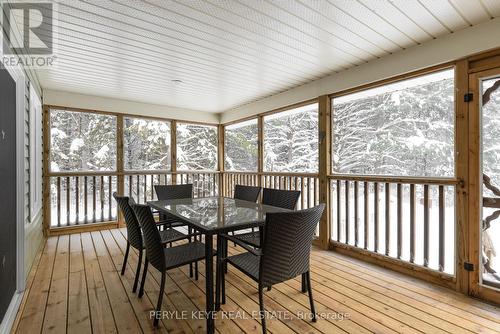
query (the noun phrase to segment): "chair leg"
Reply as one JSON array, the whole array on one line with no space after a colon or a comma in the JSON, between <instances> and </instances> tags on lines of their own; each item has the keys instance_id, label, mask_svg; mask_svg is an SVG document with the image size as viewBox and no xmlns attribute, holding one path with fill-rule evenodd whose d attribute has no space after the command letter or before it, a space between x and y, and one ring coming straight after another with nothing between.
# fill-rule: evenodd
<instances>
[{"instance_id":1,"label":"chair leg","mask_svg":"<svg viewBox=\"0 0 500 334\"><path fill-rule=\"evenodd\" d=\"M159 317L161 310L162 301L164 293L165 284L166 280L166 273L165 270L162 274L159 293L158 300L157 304L155 317L153 323L154 327L157 327L159 322Z\"/></svg>"},{"instance_id":2,"label":"chair leg","mask_svg":"<svg viewBox=\"0 0 500 334\"><path fill-rule=\"evenodd\" d=\"M148 265L148 259L146 255L146 257L143 272L141 283L141 285L139 291L138 297L142 297L144 293L144 288L146 277Z\"/></svg>"},{"instance_id":3,"label":"chair leg","mask_svg":"<svg viewBox=\"0 0 500 334\"><path fill-rule=\"evenodd\" d=\"M199 277L198 266L198 262L195 262L195 280L198 281Z\"/></svg>"},{"instance_id":4,"label":"chair leg","mask_svg":"<svg viewBox=\"0 0 500 334\"><path fill-rule=\"evenodd\" d=\"M302 293L306 293L308 291L307 288L307 284L306 279L307 281L306 273L303 273L301 279L301 289Z\"/></svg>"},{"instance_id":5,"label":"chair leg","mask_svg":"<svg viewBox=\"0 0 500 334\"><path fill-rule=\"evenodd\" d=\"M225 238L222 244L223 250L222 248L223 257L226 258L228 257L228 240L226 239ZM224 272L226 273L228 272L227 261L223 261ZM236 244L235 245L236 247Z\"/></svg>"},{"instance_id":6,"label":"chair leg","mask_svg":"<svg viewBox=\"0 0 500 334\"><path fill-rule=\"evenodd\" d=\"M222 243L221 237L217 235L217 242L216 269L216 281L215 302L215 311L219 311L220 309L220 297L221 277L221 270L222 268L221 263L222 252L221 254L222 247L221 243Z\"/></svg>"},{"instance_id":7,"label":"chair leg","mask_svg":"<svg viewBox=\"0 0 500 334\"><path fill-rule=\"evenodd\" d=\"M272 287L270 285L267 289L267 291L271 291Z\"/></svg>"},{"instance_id":8,"label":"chair leg","mask_svg":"<svg viewBox=\"0 0 500 334\"><path fill-rule=\"evenodd\" d=\"M261 284L260 283L258 288L259 292L259 300L260 314L262 329L262 333L265 334L267 333L266 326L266 320L264 303L263 296L263 288Z\"/></svg>"},{"instance_id":9,"label":"chair leg","mask_svg":"<svg viewBox=\"0 0 500 334\"><path fill-rule=\"evenodd\" d=\"M136 292L138 284L140 272L140 269L142 264L143 250L139 250L139 256L138 261L134 283L132 292Z\"/></svg>"},{"instance_id":10,"label":"chair leg","mask_svg":"<svg viewBox=\"0 0 500 334\"><path fill-rule=\"evenodd\" d=\"M220 287L221 299L221 303L223 306L226 302L225 289L225 269L227 265L227 264L224 257L220 264L220 272L219 270L220 278ZM224 247L224 243L223 242L221 246ZM221 252L223 251L222 249Z\"/></svg>"},{"instance_id":11,"label":"chair leg","mask_svg":"<svg viewBox=\"0 0 500 334\"><path fill-rule=\"evenodd\" d=\"M309 296L311 312L313 316L312 319L313 322L316 322L316 315L313 297L312 293L312 289L310 277L310 271L307 271L305 274L307 281L307 287Z\"/></svg>"},{"instance_id":12,"label":"chair leg","mask_svg":"<svg viewBox=\"0 0 500 334\"><path fill-rule=\"evenodd\" d=\"M189 277L192 278L193 276L193 265L191 262L189 265ZM192 232L192 228L190 227L188 227L188 234L190 235ZM192 241L191 235L188 240L189 243L193 242Z\"/></svg>"},{"instance_id":13,"label":"chair leg","mask_svg":"<svg viewBox=\"0 0 500 334\"><path fill-rule=\"evenodd\" d=\"M130 244L127 240L127 245L123 262L122 266L121 275L124 275L126 267L128 256L129 254Z\"/></svg>"}]
</instances>

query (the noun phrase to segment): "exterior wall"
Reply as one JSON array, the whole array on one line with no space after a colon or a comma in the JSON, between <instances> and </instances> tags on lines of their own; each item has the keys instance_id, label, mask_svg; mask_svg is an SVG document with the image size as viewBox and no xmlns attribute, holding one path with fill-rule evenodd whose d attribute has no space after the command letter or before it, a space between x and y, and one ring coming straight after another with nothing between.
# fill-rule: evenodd
<instances>
[{"instance_id":1,"label":"exterior wall","mask_svg":"<svg viewBox=\"0 0 500 334\"><path fill-rule=\"evenodd\" d=\"M500 17L489 21L436 39L423 44L393 54L344 71L327 76L323 78L290 90L221 113L221 123L228 122L315 98L325 94L330 94L395 76L455 60L494 48L500 47L500 40L497 35L500 30Z\"/></svg>"},{"instance_id":2,"label":"exterior wall","mask_svg":"<svg viewBox=\"0 0 500 334\"><path fill-rule=\"evenodd\" d=\"M31 217L30 208L30 120L30 82L40 97L41 95L41 91L37 76L34 71L27 69L25 71L26 78L25 99L25 151L24 155L25 159L24 177L25 183L25 207L24 211L25 227L25 272L27 277L36 255L39 250L44 240L43 229L43 221L42 210L35 217ZM40 142L43 138L39 138Z\"/></svg>"},{"instance_id":3,"label":"exterior wall","mask_svg":"<svg viewBox=\"0 0 500 334\"><path fill-rule=\"evenodd\" d=\"M49 105L104 111L154 117L169 118L178 120L193 121L212 123L219 123L219 114L180 108L135 102L117 99L86 95L68 92L58 91L47 89L43 89L43 96L44 104Z\"/></svg>"}]
</instances>

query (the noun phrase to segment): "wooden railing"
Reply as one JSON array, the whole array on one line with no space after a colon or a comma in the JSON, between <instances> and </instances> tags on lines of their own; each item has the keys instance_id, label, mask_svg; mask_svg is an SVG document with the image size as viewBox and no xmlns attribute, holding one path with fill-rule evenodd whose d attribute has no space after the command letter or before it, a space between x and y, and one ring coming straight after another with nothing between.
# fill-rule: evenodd
<instances>
[{"instance_id":1,"label":"wooden railing","mask_svg":"<svg viewBox=\"0 0 500 334\"><path fill-rule=\"evenodd\" d=\"M437 179L378 177L364 177L341 175L330 176L331 239L336 243L348 245L454 275L455 257L455 187L458 182L454 179Z\"/></svg>"},{"instance_id":2,"label":"wooden railing","mask_svg":"<svg viewBox=\"0 0 500 334\"><path fill-rule=\"evenodd\" d=\"M319 204L319 183L318 174L312 173L284 173L264 172L260 173L254 172L223 172L223 179L224 187L223 192L224 196L232 197L234 194L234 187L236 184L256 186L260 186L264 188L291 190L297 190L301 191L301 195L297 204L297 209L303 209L312 207Z\"/></svg>"},{"instance_id":3,"label":"wooden railing","mask_svg":"<svg viewBox=\"0 0 500 334\"><path fill-rule=\"evenodd\" d=\"M49 177L50 187L50 205L49 216L51 228L100 223L117 221L117 210L116 203L112 197L113 192L120 192L132 198L140 204L157 198L154 189L154 185L173 184L173 180L178 184L192 183L194 196L199 197L213 196L218 194L219 182L219 172L213 171L180 171L173 173L169 171L132 171L123 173L113 172L51 173Z\"/></svg>"}]
</instances>

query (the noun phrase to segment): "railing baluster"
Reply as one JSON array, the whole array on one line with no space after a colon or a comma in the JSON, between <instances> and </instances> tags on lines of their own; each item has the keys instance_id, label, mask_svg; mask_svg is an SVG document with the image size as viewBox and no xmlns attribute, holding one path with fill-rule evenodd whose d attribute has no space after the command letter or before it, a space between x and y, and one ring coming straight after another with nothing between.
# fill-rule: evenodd
<instances>
[{"instance_id":1,"label":"railing baluster","mask_svg":"<svg viewBox=\"0 0 500 334\"><path fill-rule=\"evenodd\" d=\"M414 264L415 256L415 248L416 230L415 219L416 215L415 202L415 184L410 184L410 262Z\"/></svg>"},{"instance_id":2,"label":"railing baluster","mask_svg":"<svg viewBox=\"0 0 500 334\"><path fill-rule=\"evenodd\" d=\"M379 197L378 182L374 182L374 251L378 253L379 247Z\"/></svg>"},{"instance_id":3,"label":"railing baluster","mask_svg":"<svg viewBox=\"0 0 500 334\"><path fill-rule=\"evenodd\" d=\"M302 202L301 209L305 209L305 203L306 205L305 198L306 200L305 189L305 178L303 177L301 177L301 196Z\"/></svg>"},{"instance_id":4,"label":"railing baluster","mask_svg":"<svg viewBox=\"0 0 500 334\"><path fill-rule=\"evenodd\" d=\"M57 226L60 227L61 225L61 177L57 177Z\"/></svg>"},{"instance_id":5,"label":"railing baluster","mask_svg":"<svg viewBox=\"0 0 500 334\"><path fill-rule=\"evenodd\" d=\"M113 220L112 219L112 181L112 175L108 176L108 213L109 221Z\"/></svg>"},{"instance_id":6,"label":"railing baluster","mask_svg":"<svg viewBox=\"0 0 500 334\"><path fill-rule=\"evenodd\" d=\"M429 210L429 185L425 184L427 185L424 185L424 265L426 268L429 264Z\"/></svg>"},{"instance_id":7,"label":"railing baluster","mask_svg":"<svg viewBox=\"0 0 500 334\"><path fill-rule=\"evenodd\" d=\"M137 175L136 178L137 185L136 186L136 199L137 203L140 203L140 175Z\"/></svg>"},{"instance_id":8,"label":"railing baluster","mask_svg":"<svg viewBox=\"0 0 500 334\"><path fill-rule=\"evenodd\" d=\"M440 185L439 188L439 271L444 271L445 261L445 199L444 186Z\"/></svg>"},{"instance_id":9,"label":"railing baluster","mask_svg":"<svg viewBox=\"0 0 500 334\"><path fill-rule=\"evenodd\" d=\"M96 186L96 176L93 176L93 217L92 222L95 222L96 220L96 208L97 204L96 191L97 193Z\"/></svg>"},{"instance_id":10,"label":"railing baluster","mask_svg":"<svg viewBox=\"0 0 500 334\"><path fill-rule=\"evenodd\" d=\"M129 175L129 198L133 198L132 190L133 186L132 187L133 180L133 176L131 175Z\"/></svg>"},{"instance_id":11,"label":"railing baluster","mask_svg":"<svg viewBox=\"0 0 500 334\"><path fill-rule=\"evenodd\" d=\"M79 176L76 176L75 179L75 220L75 224L79 225L79 208L80 204L79 187Z\"/></svg>"},{"instance_id":12,"label":"railing baluster","mask_svg":"<svg viewBox=\"0 0 500 334\"><path fill-rule=\"evenodd\" d=\"M369 231L369 187L368 182L365 181L364 184L364 236L364 249L368 249Z\"/></svg>"},{"instance_id":13,"label":"railing baluster","mask_svg":"<svg viewBox=\"0 0 500 334\"><path fill-rule=\"evenodd\" d=\"M314 205L318 205L319 203L319 180L318 178L314 178Z\"/></svg>"},{"instance_id":14,"label":"railing baluster","mask_svg":"<svg viewBox=\"0 0 500 334\"><path fill-rule=\"evenodd\" d=\"M337 241L340 241L340 236L342 232L341 229L341 209L340 211L341 205L341 181L339 180L337 180Z\"/></svg>"},{"instance_id":15,"label":"railing baluster","mask_svg":"<svg viewBox=\"0 0 500 334\"><path fill-rule=\"evenodd\" d=\"M84 223L87 223L88 221L88 177L86 176L84 176Z\"/></svg>"},{"instance_id":16,"label":"railing baluster","mask_svg":"<svg viewBox=\"0 0 500 334\"><path fill-rule=\"evenodd\" d=\"M150 182L151 180L151 194L150 198L152 202L154 199L154 175L151 175Z\"/></svg>"},{"instance_id":17,"label":"railing baluster","mask_svg":"<svg viewBox=\"0 0 500 334\"><path fill-rule=\"evenodd\" d=\"M147 203L147 175L144 175L144 195L143 193L144 197L144 203Z\"/></svg>"},{"instance_id":18,"label":"railing baluster","mask_svg":"<svg viewBox=\"0 0 500 334\"><path fill-rule=\"evenodd\" d=\"M359 186L358 181L354 181L354 237L355 239L354 243L356 247L358 247L359 235L359 226L358 228L359 221L358 223L359 217L359 207L358 198Z\"/></svg>"},{"instance_id":19,"label":"railing baluster","mask_svg":"<svg viewBox=\"0 0 500 334\"><path fill-rule=\"evenodd\" d=\"M385 183L385 255L389 255L390 251L391 235L390 231L391 227L390 222L390 185L389 183Z\"/></svg>"},{"instance_id":20,"label":"railing baluster","mask_svg":"<svg viewBox=\"0 0 500 334\"><path fill-rule=\"evenodd\" d=\"M70 177L66 177L66 226L70 226L70 186Z\"/></svg>"},{"instance_id":21,"label":"railing baluster","mask_svg":"<svg viewBox=\"0 0 500 334\"><path fill-rule=\"evenodd\" d=\"M100 199L101 217L101 222L104 221L104 176L101 176L100 179Z\"/></svg>"},{"instance_id":22,"label":"railing baluster","mask_svg":"<svg viewBox=\"0 0 500 334\"><path fill-rule=\"evenodd\" d=\"M349 245L350 220L350 207L349 202L350 204L349 195L350 181L347 180L344 182L345 186L345 243Z\"/></svg>"},{"instance_id":23,"label":"railing baluster","mask_svg":"<svg viewBox=\"0 0 500 334\"><path fill-rule=\"evenodd\" d=\"M402 250L402 233L403 223L402 208L403 204L402 191L402 184L398 183L397 186L397 258L401 260Z\"/></svg>"}]
</instances>

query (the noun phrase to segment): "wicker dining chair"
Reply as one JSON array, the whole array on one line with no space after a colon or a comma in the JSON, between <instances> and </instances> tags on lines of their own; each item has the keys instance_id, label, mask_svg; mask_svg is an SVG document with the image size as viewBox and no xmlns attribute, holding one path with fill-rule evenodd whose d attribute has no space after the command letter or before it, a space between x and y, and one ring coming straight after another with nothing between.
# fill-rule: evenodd
<instances>
[{"instance_id":1,"label":"wicker dining chair","mask_svg":"<svg viewBox=\"0 0 500 334\"><path fill-rule=\"evenodd\" d=\"M263 298L264 288L270 288L272 285L287 281L301 275L306 278L306 282L313 322L316 321L316 317L310 277L310 253L314 234L326 204L321 204L315 207L299 211L272 213L266 215L265 231L262 248L256 249L248 246L244 246L247 252L228 257L218 257L217 262L217 271L216 302L217 307L225 303L225 289L224 266L226 261L258 283L259 301L263 334L266 333L265 311ZM229 240L233 240L233 236L226 236Z\"/></svg>"},{"instance_id":2,"label":"wicker dining chair","mask_svg":"<svg viewBox=\"0 0 500 334\"><path fill-rule=\"evenodd\" d=\"M139 255L133 287L133 292L135 292L137 288L143 254L144 246L142 233L140 225L132 208L131 205L135 204L134 200L126 196L120 196L115 192L113 195L124 218L127 231L127 245L121 271L121 275L124 275L130 249L132 247L138 250ZM190 236L171 228L165 229L159 232L162 245L164 246L168 243L190 238ZM155 223L157 227L162 223Z\"/></svg>"},{"instance_id":3,"label":"wicker dining chair","mask_svg":"<svg viewBox=\"0 0 500 334\"><path fill-rule=\"evenodd\" d=\"M158 200L169 200L176 199L193 198L193 184L183 184L179 185L155 185L154 187ZM168 222L168 227L171 228L187 225L181 221L175 216L167 213L161 212L159 216L160 221L164 222ZM194 273L195 278L197 281L199 276L198 271L198 265L196 262ZM193 267L190 263L190 277L193 277ZM191 227L188 227L188 234L192 234L192 230Z\"/></svg>"},{"instance_id":4,"label":"wicker dining chair","mask_svg":"<svg viewBox=\"0 0 500 334\"><path fill-rule=\"evenodd\" d=\"M264 188L262 196L262 204L272 206L278 207L291 210L295 210L297 202L300 196L301 192L293 190L280 190L276 189ZM242 233L234 235L236 239L249 245L253 247L260 248L260 231L251 231L253 232Z\"/></svg>"},{"instance_id":5,"label":"wicker dining chair","mask_svg":"<svg viewBox=\"0 0 500 334\"><path fill-rule=\"evenodd\" d=\"M254 186L236 185L235 184L234 193L234 199L244 200L247 201L256 203L260 194L261 190L261 187Z\"/></svg>"},{"instance_id":6,"label":"wicker dining chair","mask_svg":"<svg viewBox=\"0 0 500 334\"><path fill-rule=\"evenodd\" d=\"M134 204L132 208L142 228L146 252L146 256L139 293L139 297L142 297L144 293L144 287L149 263L162 274L161 279L160 288L153 325L157 327L159 320L158 315L161 309L167 275L166 274L167 270L180 267L184 265L195 263L201 260L205 259L205 245L199 241L194 241L176 246L166 248L162 247L162 242L160 233L156 227L156 223L151 210L149 206Z\"/></svg>"}]
</instances>

